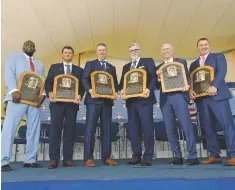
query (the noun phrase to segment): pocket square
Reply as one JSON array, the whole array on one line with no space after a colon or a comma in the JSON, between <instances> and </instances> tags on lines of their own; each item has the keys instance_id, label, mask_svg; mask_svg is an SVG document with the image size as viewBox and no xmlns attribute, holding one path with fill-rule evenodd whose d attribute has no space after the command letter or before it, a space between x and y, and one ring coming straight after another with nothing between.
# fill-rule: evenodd
<instances>
[{"instance_id":1,"label":"pocket square","mask_svg":"<svg viewBox=\"0 0 235 190\"><path fill-rule=\"evenodd\" d=\"M140 66L139 68L144 68L144 66Z\"/></svg>"}]
</instances>

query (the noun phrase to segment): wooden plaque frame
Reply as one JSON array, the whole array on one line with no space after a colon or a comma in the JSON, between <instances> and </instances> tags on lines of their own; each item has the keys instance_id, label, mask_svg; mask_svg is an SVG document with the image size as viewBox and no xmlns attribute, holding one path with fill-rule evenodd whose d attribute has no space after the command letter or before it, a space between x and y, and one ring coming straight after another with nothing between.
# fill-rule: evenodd
<instances>
[{"instance_id":1,"label":"wooden plaque frame","mask_svg":"<svg viewBox=\"0 0 235 190\"><path fill-rule=\"evenodd\" d=\"M54 79L53 91L54 99L54 100L60 102L71 102L73 103L77 101L78 97L79 84L79 80L74 76L69 74L59 74L61 75L57 75ZM64 78L62 77L66 77L74 79L76 83L75 84L75 98L73 99L60 98L56 98L57 88L58 84L58 80L61 78Z\"/></svg>"},{"instance_id":2,"label":"wooden plaque frame","mask_svg":"<svg viewBox=\"0 0 235 190\"><path fill-rule=\"evenodd\" d=\"M163 70L164 68L169 66L170 65L176 65L180 67L183 75L184 86L185 86L189 85L187 79L184 66L182 63L176 62L171 62L164 64L158 69L163 72ZM165 82L163 78L163 74L161 74L161 78L160 76L161 82L162 92L164 93L169 92L182 91L184 87L178 88L176 88L166 89L165 84ZM174 80L174 78L171 79Z\"/></svg>"},{"instance_id":3,"label":"wooden plaque frame","mask_svg":"<svg viewBox=\"0 0 235 190\"><path fill-rule=\"evenodd\" d=\"M201 66L199 67L192 72L190 74L190 80L191 82L190 87L193 91L194 90L194 86L193 77L195 73L201 70L208 69L210 72L210 76L211 82L213 81L214 77L214 68L210 66ZM205 92L198 94L196 94L196 98L205 96L209 95Z\"/></svg>"},{"instance_id":4,"label":"wooden plaque frame","mask_svg":"<svg viewBox=\"0 0 235 190\"><path fill-rule=\"evenodd\" d=\"M40 100L40 97L41 97L44 89L45 83L45 79L38 73L31 71L25 71L27 72L22 72L19 79L18 85L17 87L19 92L20 92L23 82L25 76L28 75L34 75L41 79L42 83L40 86L40 89L38 98L39 98L38 100ZM38 101L39 102L34 102L20 99L22 100L20 101L21 103L31 105L36 107L38 106L40 102Z\"/></svg>"},{"instance_id":5,"label":"wooden plaque frame","mask_svg":"<svg viewBox=\"0 0 235 190\"><path fill-rule=\"evenodd\" d=\"M110 73L103 71L95 71L91 73L91 79L92 91L95 97L99 98L103 98L116 99L117 97L114 85L114 81L113 77ZM99 94L97 93L95 89L96 89L95 76L97 74L104 74L110 78L111 82L112 93L111 95Z\"/></svg>"},{"instance_id":6,"label":"wooden plaque frame","mask_svg":"<svg viewBox=\"0 0 235 190\"><path fill-rule=\"evenodd\" d=\"M136 68L137 69L133 69L127 72L124 76L124 83L123 90L124 98L127 98L125 99L130 98L137 97L141 97L145 96L145 94L144 90L145 90L147 86L146 81L147 83L147 74L145 70L144 69ZM127 81L127 77L128 77L130 73L137 72L137 71L142 73L143 75L143 86L142 84L143 91L142 93L127 95L126 96Z\"/></svg>"}]
</instances>

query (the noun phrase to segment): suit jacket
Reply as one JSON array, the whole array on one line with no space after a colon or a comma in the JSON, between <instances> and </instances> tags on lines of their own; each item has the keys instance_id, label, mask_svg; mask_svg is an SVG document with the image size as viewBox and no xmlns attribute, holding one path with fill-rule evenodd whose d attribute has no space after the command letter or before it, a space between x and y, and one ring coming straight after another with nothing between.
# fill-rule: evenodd
<instances>
[{"instance_id":1,"label":"suit jacket","mask_svg":"<svg viewBox=\"0 0 235 190\"><path fill-rule=\"evenodd\" d=\"M227 62L225 58L224 54L220 53L209 53L207 57L205 62L205 66L210 66L214 68L215 75L214 79L211 83L211 86L215 86L217 89L217 95L215 96L211 96L216 100L220 100L233 98L229 90L228 86L225 81L225 77L227 73ZM191 62L190 69L190 73L194 71L196 68L200 67L199 58L192 63ZM200 99L199 97L198 101Z\"/></svg>"},{"instance_id":2,"label":"suit jacket","mask_svg":"<svg viewBox=\"0 0 235 190\"><path fill-rule=\"evenodd\" d=\"M84 70L83 79L82 81L86 92L86 95L84 103L87 104L104 104L112 106L113 105L113 101L112 99L104 98L92 98L89 92L90 89L92 89L91 84L91 73L95 71L103 71L100 61L97 58L96 60L88 61L85 66ZM118 92L118 85L116 72L116 68L112 65L110 63L106 62L106 72L107 72L113 76L115 91Z\"/></svg>"},{"instance_id":3,"label":"suit jacket","mask_svg":"<svg viewBox=\"0 0 235 190\"><path fill-rule=\"evenodd\" d=\"M47 97L49 97L49 92L53 92L54 78L59 75L61 74L65 74L64 67L63 63L52 64L49 70L47 78L45 84L45 86ZM75 65L72 65L72 72L71 74L79 80L79 88L78 93L81 97L82 98L84 94L84 88L82 84L83 69ZM64 103L62 102L56 102L59 103ZM72 103L73 104L77 105L78 104ZM78 108L80 107L78 106L77 106Z\"/></svg>"},{"instance_id":4,"label":"suit jacket","mask_svg":"<svg viewBox=\"0 0 235 190\"><path fill-rule=\"evenodd\" d=\"M141 68L145 70L147 74L147 87L150 91L150 96L147 98L137 97L139 98L130 98L126 99L126 103L127 107L131 104L133 103L146 104L152 104L156 103L156 99L154 93L155 86L156 80L156 69L155 64L152 58L140 58L139 62L138 63L137 68ZM119 90L121 90L123 89L124 81L124 76L130 69L132 62L130 62L123 66L123 67L121 79L119 85Z\"/></svg>"},{"instance_id":5,"label":"suit jacket","mask_svg":"<svg viewBox=\"0 0 235 190\"><path fill-rule=\"evenodd\" d=\"M170 94L182 94L182 95L186 100L187 101L189 102L189 96L188 92L184 92L178 91L180 92L174 92L162 93L161 83L162 82L157 79L156 85L157 89L160 89L160 107L162 107L165 103L167 99L167 95ZM173 61L176 62L182 63L184 66L185 71L188 84L190 84L190 76L188 70L187 63L185 59L177 58L173 58ZM164 64L165 64L164 62L162 63L161 64L157 66L156 70L157 70Z\"/></svg>"},{"instance_id":6,"label":"suit jacket","mask_svg":"<svg viewBox=\"0 0 235 190\"><path fill-rule=\"evenodd\" d=\"M26 57L23 53L19 54L11 54L7 57L5 65L5 75L6 91L6 95L4 101L4 102L13 100L12 99L12 94L8 93L11 92L13 90L18 88L18 84L21 73L27 71L31 71L30 64ZM44 65L39 61L34 59L33 61L35 69L35 73L36 72L42 76L45 79Z\"/></svg>"}]
</instances>

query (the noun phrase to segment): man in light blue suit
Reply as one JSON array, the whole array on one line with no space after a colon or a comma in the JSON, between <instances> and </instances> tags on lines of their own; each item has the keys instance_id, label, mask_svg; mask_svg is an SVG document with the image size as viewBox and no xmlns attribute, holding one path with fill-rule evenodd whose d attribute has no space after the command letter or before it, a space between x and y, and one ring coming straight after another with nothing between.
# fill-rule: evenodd
<instances>
[{"instance_id":1,"label":"man in light blue suit","mask_svg":"<svg viewBox=\"0 0 235 190\"><path fill-rule=\"evenodd\" d=\"M18 84L21 73L27 71L34 71L40 75L45 78L44 69L44 65L40 62L33 59L33 55L36 50L35 45L32 41L26 41L23 45L23 54L13 54L9 55L6 61L5 68L6 95L4 102L7 103L6 116L3 124L2 135L2 141L1 164L1 171L13 171L9 164L12 152L12 147L14 140L16 132L24 115L26 115L27 123L27 131L26 138L27 142L26 149L26 158L23 167L32 168L38 168L43 166L40 164L36 163L36 156L38 148L40 133L40 106L45 98L45 91L38 101L38 107L20 103L21 98L21 94L17 89L17 84Z\"/></svg>"},{"instance_id":2,"label":"man in light blue suit","mask_svg":"<svg viewBox=\"0 0 235 190\"><path fill-rule=\"evenodd\" d=\"M214 78L211 83L207 91L208 96L201 97L196 99L196 93L192 90L190 90L190 98L194 99L200 112L201 117L200 118L203 124L205 130L207 145L210 157L206 160L201 163L207 164L211 164L222 163L222 159L220 157L220 148L219 143L217 137L215 126L213 122L214 118L218 121L224 132L225 140L227 145L228 155L230 159L226 162L225 166L235 166L235 127L230 106L229 104L229 100L232 96L229 90L228 86L225 81L225 77L227 72L227 62L224 55L221 53L210 53L210 44L207 38L202 38L198 40L197 45L201 56L190 65L190 73L196 69L201 66L210 66L214 68Z\"/></svg>"},{"instance_id":3,"label":"man in light blue suit","mask_svg":"<svg viewBox=\"0 0 235 190\"><path fill-rule=\"evenodd\" d=\"M156 84L158 89L160 88L160 107L162 112L168 138L170 144L174 153L175 153L175 157L172 161L172 165L183 165L181 164L190 165L198 165L199 163L198 158L197 160L196 142L192 123L188 106L189 101L189 97L188 93L189 85L187 85L180 91L162 93L161 85L161 81L158 80ZM188 84L190 84L189 74L186 60L178 58L173 58L173 48L171 44L165 43L162 47L162 51L165 61L157 67L156 71L157 69L156 75L157 74L159 78L162 73L159 69L163 64L167 64L170 62L176 62L181 63L184 67L187 79ZM187 147L189 154L186 160L183 162L182 154L180 148L179 139L177 139L178 134L176 128L176 117L178 117L183 131L184 131Z\"/></svg>"}]
</instances>

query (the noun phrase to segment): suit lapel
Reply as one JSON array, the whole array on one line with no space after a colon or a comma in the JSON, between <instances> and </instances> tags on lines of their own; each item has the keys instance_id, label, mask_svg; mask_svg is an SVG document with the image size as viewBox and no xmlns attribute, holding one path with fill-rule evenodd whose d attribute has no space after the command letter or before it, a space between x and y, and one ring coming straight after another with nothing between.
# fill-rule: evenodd
<instances>
[{"instance_id":1,"label":"suit lapel","mask_svg":"<svg viewBox=\"0 0 235 190\"><path fill-rule=\"evenodd\" d=\"M140 68L141 66L145 66L143 65L143 61L140 57L138 64L136 68Z\"/></svg>"},{"instance_id":2,"label":"suit lapel","mask_svg":"<svg viewBox=\"0 0 235 190\"><path fill-rule=\"evenodd\" d=\"M211 53L209 53L205 61L205 65L210 65L210 64L212 57Z\"/></svg>"},{"instance_id":3,"label":"suit lapel","mask_svg":"<svg viewBox=\"0 0 235 190\"><path fill-rule=\"evenodd\" d=\"M26 70L31 71L30 64L29 63L29 59L28 61L26 57L23 53L21 56L23 64Z\"/></svg>"},{"instance_id":4,"label":"suit lapel","mask_svg":"<svg viewBox=\"0 0 235 190\"><path fill-rule=\"evenodd\" d=\"M72 75L75 76L76 76L76 70L75 72L76 68L72 63Z\"/></svg>"},{"instance_id":5,"label":"suit lapel","mask_svg":"<svg viewBox=\"0 0 235 190\"><path fill-rule=\"evenodd\" d=\"M64 66L62 62L59 67L59 68L61 74L65 74L64 67Z\"/></svg>"}]
</instances>

